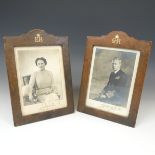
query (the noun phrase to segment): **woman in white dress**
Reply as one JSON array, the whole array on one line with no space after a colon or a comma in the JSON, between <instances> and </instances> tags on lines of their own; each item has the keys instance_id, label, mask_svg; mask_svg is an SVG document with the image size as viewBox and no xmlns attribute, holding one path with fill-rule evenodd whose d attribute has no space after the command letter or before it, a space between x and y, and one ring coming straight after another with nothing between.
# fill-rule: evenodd
<instances>
[{"instance_id":1,"label":"woman in white dress","mask_svg":"<svg viewBox=\"0 0 155 155\"><path fill-rule=\"evenodd\" d=\"M45 69L45 67L47 64L47 62L45 58L41 57L42 58L37 58L35 61L36 66L40 69L39 70L33 73L31 76L29 84L30 91L29 92L29 100L33 102L34 101L33 90L35 85L36 92L35 95L36 93L37 102L46 103L44 104L49 104L53 102L54 100L58 100L59 98L55 89L53 77L52 72Z\"/></svg>"}]
</instances>

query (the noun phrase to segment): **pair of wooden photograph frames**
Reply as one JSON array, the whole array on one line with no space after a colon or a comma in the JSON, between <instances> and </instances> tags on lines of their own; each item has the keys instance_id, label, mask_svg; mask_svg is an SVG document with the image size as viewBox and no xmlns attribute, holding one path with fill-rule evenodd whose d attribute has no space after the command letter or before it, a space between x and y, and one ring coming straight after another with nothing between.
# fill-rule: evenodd
<instances>
[{"instance_id":1,"label":"pair of wooden photograph frames","mask_svg":"<svg viewBox=\"0 0 155 155\"><path fill-rule=\"evenodd\" d=\"M43 30L35 29L27 33L19 36L8 37L4 37L4 45L10 90L14 122L15 126L21 125L59 116L75 112L74 111L73 95L70 62L68 50L68 37L60 37L48 34ZM128 36L127 34L121 31L114 31L104 36L97 37L95 36L91 36L87 37L87 42L82 75L79 99L78 107L78 111L82 112L130 126L134 127L135 125L144 80L147 64L151 49L152 42L148 41L140 41ZM125 91L122 80L125 76L129 81L127 86L129 89ZM116 75L112 69L115 70L114 63L122 68L121 73L117 71ZM31 92L33 95L33 100L30 100L27 92ZM39 65L42 62L44 66L44 75ZM44 82L42 76L48 79ZM52 83L52 85L49 92L49 84ZM126 92L122 97L120 92ZM39 72L36 68L40 68ZM115 84L113 86L113 80Z\"/></svg>"}]
</instances>

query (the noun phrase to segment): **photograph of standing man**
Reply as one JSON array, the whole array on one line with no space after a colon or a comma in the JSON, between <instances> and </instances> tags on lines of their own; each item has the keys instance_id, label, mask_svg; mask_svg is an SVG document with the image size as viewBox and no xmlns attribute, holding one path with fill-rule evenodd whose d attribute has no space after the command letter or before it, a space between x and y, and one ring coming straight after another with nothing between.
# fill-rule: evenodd
<instances>
[{"instance_id":1,"label":"photograph of standing man","mask_svg":"<svg viewBox=\"0 0 155 155\"><path fill-rule=\"evenodd\" d=\"M112 61L112 67L113 71L111 73L109 77L109 80L107 84L103 89L97 98L94 99L103 102L105 102L110 104L114 104L120 106L118 105L122 106L126 104L127 100L127 92L128 78L126 73L121 70L122 60L120 58L116 57L114 57Z\"/></svg>"}]
</instances>

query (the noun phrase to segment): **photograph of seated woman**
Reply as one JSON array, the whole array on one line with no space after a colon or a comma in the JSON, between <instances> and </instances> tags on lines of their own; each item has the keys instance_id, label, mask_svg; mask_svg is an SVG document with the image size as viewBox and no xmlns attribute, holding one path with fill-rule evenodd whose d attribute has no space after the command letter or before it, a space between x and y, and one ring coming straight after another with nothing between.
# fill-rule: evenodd
<instances>
[{"instance_id":1,"label":"photograph of seated woman","mask_svg":"<svg viewBox=\"0 0 155 155\"><path fill-rule=\"evenodd\" d=\"M45 67L47 64L47 60L45 58L41 57L40 58L36 58L35 63L38 68L38 70L31 74L29 81L29 84L27 86L27 93L23 93L25 94L24 96L28 95L27 96L29 102L34 103L42 103L49 104L55 100L58 100L59 98L59 96L57 92L56 88L54 84L54 81L52 72L45 69Z\"/></svg>"},{"instance_id":2,"label":"photograph of seated woman","mask_svg":"<svg viewBox=\"0 0 155 155\"><path fill-rule=\"evenodd\" d=\"M109 78L107 85L105 86L97 98L94 99L96 100L107 103L119 105L123 105L126 104L127 100L127 88L128 78L126 73L121 70L121 68L122 60L120 58L116 57L112 59L112 68L113 70L110 75Z\"/></svg>"}]
</instances>

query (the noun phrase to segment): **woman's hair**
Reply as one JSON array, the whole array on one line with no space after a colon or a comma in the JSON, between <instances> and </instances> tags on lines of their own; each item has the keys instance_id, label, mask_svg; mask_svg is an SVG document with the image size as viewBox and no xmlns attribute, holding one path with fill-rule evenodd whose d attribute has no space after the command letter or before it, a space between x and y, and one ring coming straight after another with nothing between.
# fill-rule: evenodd
<instances>
[{"instance_id":1,"label":"woman's hair","mask_svg":"<svg viewBox=\"0 0 155 155\"><path fill-rule=\"evenodd\" d=\"M40 60L44 61L45 65L47 64L47 60L45 58L41 57L39 59L38 57L35 61L36 66L37 66L37 62Z\"/></svg>"}]
</instances>

